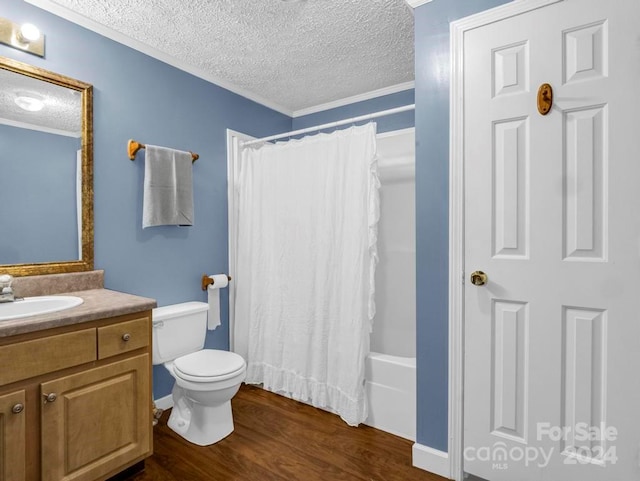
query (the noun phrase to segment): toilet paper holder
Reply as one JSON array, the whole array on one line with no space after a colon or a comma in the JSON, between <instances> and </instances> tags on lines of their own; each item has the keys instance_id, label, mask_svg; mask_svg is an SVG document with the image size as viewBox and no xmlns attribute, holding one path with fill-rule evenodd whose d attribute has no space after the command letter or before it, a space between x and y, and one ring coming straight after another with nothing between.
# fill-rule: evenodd
<instances>
[{"instance_id":1,"label":"toilet paper holder","mask_svg":"<svg viewBox=\"0 0 640 481\"><path fill-rule=\"evenodd\" d=\"M202 276L201 282L201 286L203 291L206 291L209 285L214 284L214 280L209 277L208 275L204 274ZM231 276L227 275L228 281L232 280Z\"/></svg>"}]
</instances>

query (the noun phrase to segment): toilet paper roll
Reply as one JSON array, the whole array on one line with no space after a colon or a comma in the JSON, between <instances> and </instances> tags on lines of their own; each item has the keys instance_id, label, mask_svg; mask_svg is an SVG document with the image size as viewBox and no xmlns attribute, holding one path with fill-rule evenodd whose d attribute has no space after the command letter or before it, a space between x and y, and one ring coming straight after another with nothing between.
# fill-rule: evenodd
<instances>
[{"instance_id":1,"label":"toilet paper roll","mask_svg":"<svg viewBox=\"0 0 640 481\"><path fill-rule=\"evenodd\" d=\"M218 274L209 276L214 282L208 286L208 302L209 306L208 317L208 330L214 330L221 324L220 317L220 300L219 289L227 287L228 283L228 277L224 274Z\"/></svg>"}]
</instances>

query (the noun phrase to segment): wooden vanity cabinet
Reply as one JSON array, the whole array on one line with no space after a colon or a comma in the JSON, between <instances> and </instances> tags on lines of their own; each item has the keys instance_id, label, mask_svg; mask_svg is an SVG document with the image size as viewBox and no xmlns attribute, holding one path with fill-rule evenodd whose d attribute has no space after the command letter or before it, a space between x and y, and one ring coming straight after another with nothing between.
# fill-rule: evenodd
<instances>
[{"instance_id":1,"label":"wooden vanity cabinet","mask_svg":"<svg viewBox=\"0 0 640 481\"><path fill-rule=\"evenodd\" d=\"M24 409L25 405L25 390L18 390L0 396L0 480L5 481L21 481L25 479L26 463L26 426Z\"/></svg>"},{"instance_id":2,"label":"wooden vanity cabinet","mask_svg":"<svg viewBox=\"0 0 640 481\"><path fill-rule=\"evenodd\" d=\"M151 311L144 312L45 331L2 339L0 350L0 402L0 481L102 481L149 456L152 452L151 339Z\"/></svg>"}]
</instances>

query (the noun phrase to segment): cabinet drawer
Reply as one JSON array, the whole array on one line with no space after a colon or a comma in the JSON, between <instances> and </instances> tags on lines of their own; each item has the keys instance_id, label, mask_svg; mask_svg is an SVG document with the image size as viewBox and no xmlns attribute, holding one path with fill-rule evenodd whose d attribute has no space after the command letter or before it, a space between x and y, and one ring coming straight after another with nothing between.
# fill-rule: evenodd
<instances>
[{"instance_id":1,"label":"cabinet drawer","mask_svg":"<svg viewBox=\"0 0 640 481\"><path fill-rule=\"evenodd\" d=\"M148 346L150 342L150 321L149 317L145 317L98 328L98 358L102 359L130 351Z\"/></svg>"},{"instance_id":2,"label":"cabinet drawer","mask_svg":"<svg viewBox=\"0 0 640 481\"><path fill-rule=\"evenodd\" d=\"M0 347L0 385L6 384L89 362L96 360L96 336L95 327L78 331L50 336L44 338L26 341Z\"/></svg>"}]
</instances>

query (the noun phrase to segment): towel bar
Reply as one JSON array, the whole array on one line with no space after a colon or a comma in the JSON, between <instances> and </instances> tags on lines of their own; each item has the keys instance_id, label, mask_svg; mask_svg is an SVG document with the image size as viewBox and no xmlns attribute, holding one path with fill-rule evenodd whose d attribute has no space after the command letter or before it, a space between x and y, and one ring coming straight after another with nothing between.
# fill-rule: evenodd
<instances>
[{"instance_id":1,"label":"towel bar","mask_svg":"<svg viewBox=\"0 0 640 481\"><path fill-rule=\"evenodd\" d=\"M201 282L202 290L206 292L207 288L210 284L214 284L214 280L205 274L204 275L203 273ZM231 276L227 275L228 281L232 280Z\"/></svg>"},{"instance_id":2,"label":"towel bar","mask_svg":"<svg viewBox=\"0 0 640 481\"><path fill-rule=\"evenodd\" d=\"M128 155L130 160L135 160L135 156L137 152L141 149L145 149L145 145L134 140L130 139L128 142L127 149ZM190 151L193 161L194 162L199 159L199 155Z\"/></svg>"}]
</instances>

